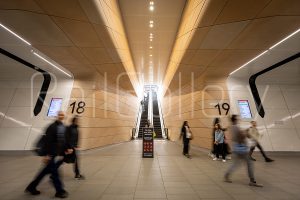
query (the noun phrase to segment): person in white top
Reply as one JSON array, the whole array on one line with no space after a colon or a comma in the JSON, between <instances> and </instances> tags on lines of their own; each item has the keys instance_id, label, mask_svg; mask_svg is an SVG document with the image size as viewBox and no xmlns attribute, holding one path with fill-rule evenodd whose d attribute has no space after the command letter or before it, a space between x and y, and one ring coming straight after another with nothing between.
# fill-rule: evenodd
<instances>
[{"instance_id":1,"label":"person in white top","mask_svg":"<svg viewBox=\"0 0 300 200\"><path fill-rule=\"evenodd\" d=\"M256 121L251 121L251 126L248 130L248 134L253 143L253 144L250 148L249 155L251 160L255 161L257 160L253 158L252 155L255 148L255 147L259 148L259 149L261 153L265 159L266 162L272 162L275 160L270 159L265 153L262 147L259 142L261 135L258 131L257 129L257 125Z\"/></svg>"},{"instance_id":2,"label":"person in white top","mask_svg":"<svg viewBox=\"0 0 300 200\"><path fill-rule=\"evenodd\" d=\"M190 140L192 140L193 137L192 132L188 124L188 121L184 121L183 125L182 126L180 137L181 138L183 139L183 155L189 158L190 158L189 150L189 146Z\"/></svg>"}]
</instances>

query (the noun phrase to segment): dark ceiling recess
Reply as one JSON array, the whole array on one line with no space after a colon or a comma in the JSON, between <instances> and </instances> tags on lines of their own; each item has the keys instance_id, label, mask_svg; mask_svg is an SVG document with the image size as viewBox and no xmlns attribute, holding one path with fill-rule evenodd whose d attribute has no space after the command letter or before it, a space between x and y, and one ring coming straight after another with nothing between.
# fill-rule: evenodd
<instances>
[{"instance_id":1,"label":"dark ceiling recess","mask_svg":"<svg viewBox=\"0 0 300 200\"><path fill-rule=\"evenodd\" d=\"M249 83L251 90L255 103L257 110L259 114L263 119L265 115L265 112L260 98L259 93L257 89L256 84L255 82L257 77L272 70L281 66L296 59L300 57L300 52L299 52L295 54L294 55L287 58L265 69L253 75L249 78Z\"/></svg>"},{"instance_id":2,"label":"dark ceiling recess","mask_svg":"<svg viewBox=\"0 0 300 200\"><path fill-rule=\"evenodd\" d=\"M44 101L47 94L48 89L51 81L51 77L49 73L30 63L5 50L1 48L0 49L0 53L22 64L34 70L39 72L43 74L44 80L42 86L40 90L39 96L35 105L33 112L36 117L39 113L40 113L43 106Z\"/></svg>"}]
</instances>

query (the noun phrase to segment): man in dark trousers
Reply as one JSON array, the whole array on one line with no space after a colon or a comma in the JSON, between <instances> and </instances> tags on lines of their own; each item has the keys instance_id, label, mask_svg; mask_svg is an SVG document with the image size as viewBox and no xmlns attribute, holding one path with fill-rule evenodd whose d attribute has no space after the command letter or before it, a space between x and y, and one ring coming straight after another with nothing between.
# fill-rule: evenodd
<instances>
[{"instance_id":1,"label":"man in dark trousers","mask_svg":"<svg viewBox=\"0 0 300 200\"><path fill-rule=\"evenodd\" d=\"M63 123L64 113L62 111L58 112L56 121L51 124L46 130L45 141L43 146L46 156L43 157L43 161L45 165L43 169L39 172L33 181L26 187L25 192L29 193L32 195L38 195L41 193L36 188L40 182L47 174L51 174L51 178L56 191L55 197L66 198L68 194L63 187L63 183L61 182L58 170L57 163L60 155L63 155L65 148L65 132L66 128ZM65 151L71 153L72 149L68 149Z\"/></svg>"},{"instance_id":2,"label":"man in dark trousers","mask_svg":"<svg viewBox=\"0 0 300 200\"><path fill-rule=\"evenodd\" d=\"M84 179L84 176L80 174L78 162L78 156L77 152L78 146L78 139L79 135L78 128L78 116L74 116L74 117L72 120L72 124L67 128L66 135L66 140L67 148L69 149L73 149L74 162L74 166L75 178L78 179Z\"/></svg>"}]
</instances>

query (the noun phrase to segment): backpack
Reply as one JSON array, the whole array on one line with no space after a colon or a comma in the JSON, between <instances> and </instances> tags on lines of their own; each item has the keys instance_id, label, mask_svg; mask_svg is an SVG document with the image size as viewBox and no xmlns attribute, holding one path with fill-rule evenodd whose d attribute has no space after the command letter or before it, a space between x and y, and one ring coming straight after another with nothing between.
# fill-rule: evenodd
<instances>
[{"instance_id":1,"label":"backpack","mask_svg":"<svg viewBox=\"0 0 300 200\"><path fill-rule=\"evenodd\" d=\"M39 156L46 156L47 154L45 149L46 135L44 134L42 135L41 135L39 139L37 141L35 145L33 150L36 155Z\"/></svg>"}]
</instances>

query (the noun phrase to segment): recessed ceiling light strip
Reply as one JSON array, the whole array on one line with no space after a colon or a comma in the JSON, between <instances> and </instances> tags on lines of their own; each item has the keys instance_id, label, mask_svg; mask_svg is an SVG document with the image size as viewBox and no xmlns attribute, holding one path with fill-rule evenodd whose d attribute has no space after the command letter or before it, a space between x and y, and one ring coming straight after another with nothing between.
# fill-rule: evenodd
<instances>
[{"instance_id":1,"label":"recessed ceiling light strip","mask_svg":"<svg viewBox=\"0 0 300 200\"><path fill-rule=\"evenodd\" d=\"M260 57L267 52L280 44L286 40L293 36L299 32L300 32L300 29L297 30L286 37L280 41L278 42L267 50L263 52L257 56L246 63L240 67L229 74L230 75L231 75L237 71L244 67L253 61Z\"/></svg>"},{"instance_id":2,"label":"recessed ceiling light strip","mask_svg":"<svg viewBox=\"0 0 300 200\"><path fill-rule=\"evenodd\" d=\"M32 46L31 45L31 44L27 41L17 34L15 33L11 30L2 24L0 22L0 26L15 36L21 40L28 45Z\"/></svg>"},{"instance_id":3,"label":"recessed ceiling light strip","mask_svg":"<svg viewBox=\"0 0 300 200\"><path fill-rule=\"evenodd\" d=\"M34 56L35 55L49 64L57 69L65 74L70 77L72 77L72 75L68 74L68 73L61 69L57 66L51 62L44 58L44 57L33 51Z\"/></svg>"}]
</instances>

